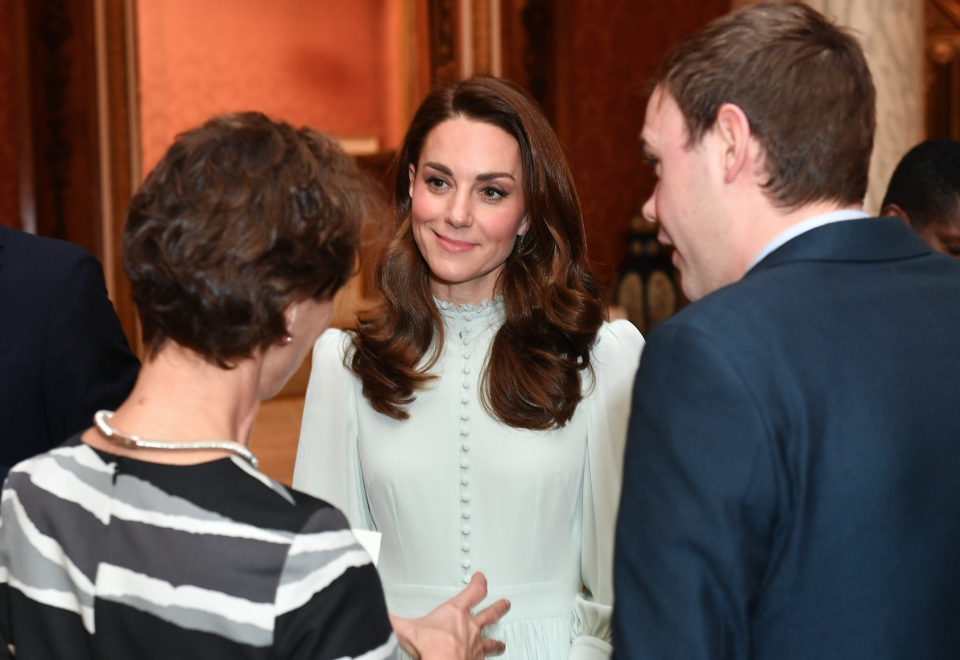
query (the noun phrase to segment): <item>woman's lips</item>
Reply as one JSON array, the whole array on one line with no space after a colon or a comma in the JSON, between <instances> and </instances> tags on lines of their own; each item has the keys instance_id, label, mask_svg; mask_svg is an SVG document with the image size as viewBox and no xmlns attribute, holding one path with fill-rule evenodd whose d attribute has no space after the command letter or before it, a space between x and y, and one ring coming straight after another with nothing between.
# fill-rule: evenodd
<instances>
[{"instance_id":1,"label":"woman's lips","mask_svg":"<svg viewBox=\"0 0 960 660\"><path fill-rule=\"evenodd\" d=\"M476 244L468 242L455 240L435 233L437 241L442 248L450 252L460 253L468 251L476 247Z\"/></svg>"}]
</instances>

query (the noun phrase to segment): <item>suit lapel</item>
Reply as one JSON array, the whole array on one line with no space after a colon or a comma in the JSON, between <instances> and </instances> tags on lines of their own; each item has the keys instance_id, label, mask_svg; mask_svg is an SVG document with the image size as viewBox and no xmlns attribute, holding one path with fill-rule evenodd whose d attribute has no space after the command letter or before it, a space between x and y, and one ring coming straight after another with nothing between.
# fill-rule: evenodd
<instances>
[{"instance_id":1,"label":"suit lapel","mask_svg":"<svg viewBox=\"0 0 960 660\"><path fill-rule=\"evenodd\" d=\"M789 241L766 257L752 269L748 275L787 263L801 261L827 261L860 262L889 261L922 256L933 252L900 218L883 217L832 223L813 229Z\"/></svg>"}]
</instances>

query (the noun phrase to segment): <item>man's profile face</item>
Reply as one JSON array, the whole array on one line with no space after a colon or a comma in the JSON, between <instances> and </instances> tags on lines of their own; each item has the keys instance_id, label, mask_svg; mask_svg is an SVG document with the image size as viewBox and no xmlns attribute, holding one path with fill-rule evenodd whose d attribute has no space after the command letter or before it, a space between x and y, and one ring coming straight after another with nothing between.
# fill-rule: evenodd
<instances>
[{"instance_id":1,"label":"man's profile face","mask_svg":"<svg viewBox=\"0 0 960 660\"><path fill-rule=\"evenodd\" d=\"M658 239L664 244L674 246L673 262L680 272L683 291L690 300L696 300L729 283L729 232L724 231L725 219L717 204L717 172L711 166L710 136L705 136L699 145L688 148L688 135L683 115L672 95L657 87L648 104L644 126L640 136L641 147L648 162L654 167L658 180L655 190L643 207L643 216L659 225Z\"/></svg>"}]
</instances>

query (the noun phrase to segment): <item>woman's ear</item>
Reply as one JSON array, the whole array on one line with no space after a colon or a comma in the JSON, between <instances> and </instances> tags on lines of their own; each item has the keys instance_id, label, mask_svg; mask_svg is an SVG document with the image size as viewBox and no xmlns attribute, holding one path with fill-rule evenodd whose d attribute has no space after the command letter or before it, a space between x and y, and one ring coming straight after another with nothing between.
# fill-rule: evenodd
<instances>
[{"instance_id":1,"label":"woman's ear","mask_svg":"<svg viewBox=\"0 0 960 660\"><path fill-rule=\"evenodd\" d=\"M285 328L288 336L292 336L294 327L299 311L300 306L302 301L296 300L288 305L284 312Z\"/></svg>"},{"instance_id":2,"label":"woman's ear","mask_svg":"<svg viewBox=\"0 0 960 660\"><path fill-rule=\"evenodd\" d=\"M416 167L411 163L408 167L409 190L408 193L410 198L412 199L413 193L414 183L416 175Z\"/></svg>"},{"instance_id":3,"label":"woman's ear","mask_svg":"<svg viewBox=\"0 0 960 660\"><path fill-rule=\"evenodd\" d=\"M517 232L517 236L522 236L526 234L530 227L530 222L528 214L525 212L518 227Z\"/></svg>"}]
</instances>

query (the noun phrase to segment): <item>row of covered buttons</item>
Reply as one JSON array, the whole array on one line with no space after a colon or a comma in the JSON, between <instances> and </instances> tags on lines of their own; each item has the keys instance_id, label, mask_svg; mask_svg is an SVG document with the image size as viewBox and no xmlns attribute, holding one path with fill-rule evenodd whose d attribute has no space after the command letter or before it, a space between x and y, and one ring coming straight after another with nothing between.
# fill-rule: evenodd
<instances>
[{"instance_id":1,"label":"row of covered buttons","mask_svg":"<svg viewBox=\"0 0 960 660\"><path fill-rule=\"evenodd\" d=\"M471 314L465 313L462 318L466 323L463 327L460 335L463 346L461 353L463 360L462 370L464 391L461 398L460 421L460 440L461 444L460 459L460 472L461 526L461 565L464 570L462 578L464 583L469 583L471 576L469 570L471 563L469 558L470 546L469 541L470 527L469 523L470 511L467 505L470 500L468 471L470 446L469 441L470 430L469 426L470 376L471 368L469 362L471 352L470 348Z\"/></svg>"}]
</instances>

